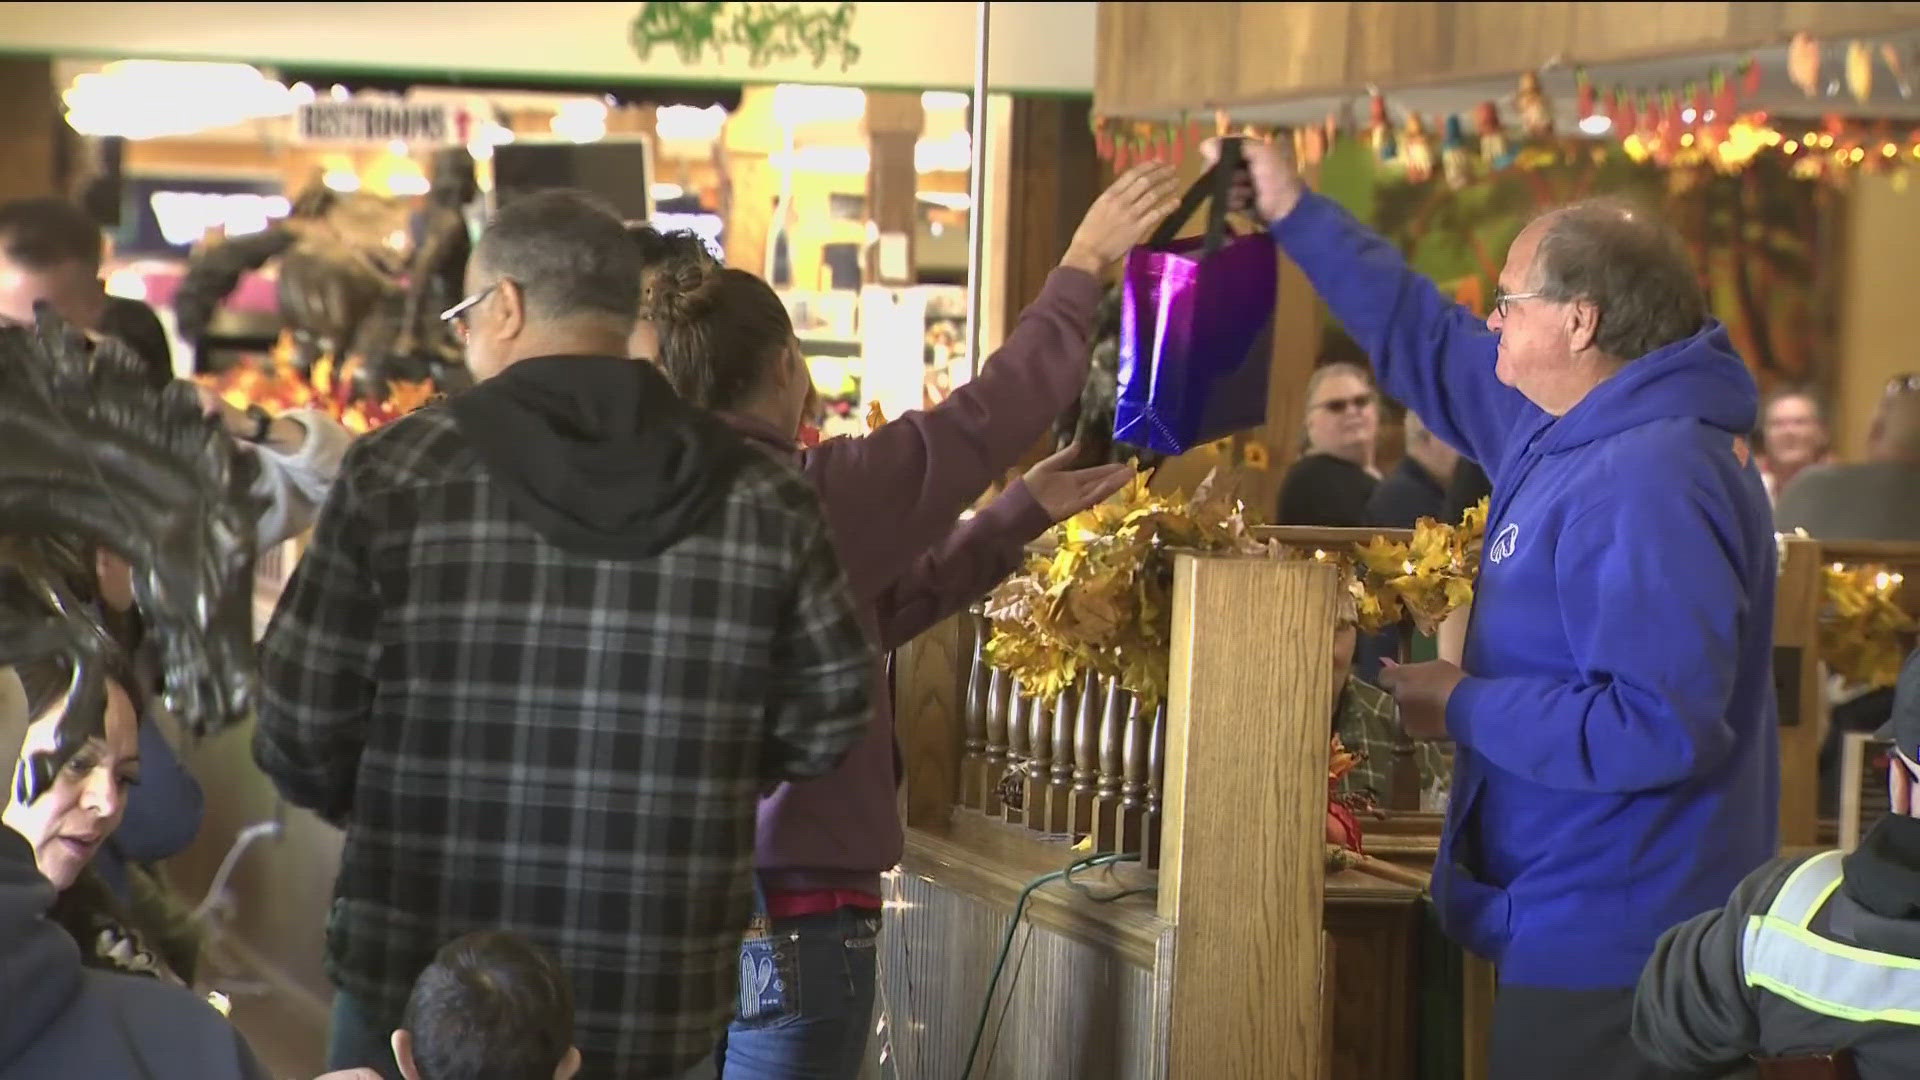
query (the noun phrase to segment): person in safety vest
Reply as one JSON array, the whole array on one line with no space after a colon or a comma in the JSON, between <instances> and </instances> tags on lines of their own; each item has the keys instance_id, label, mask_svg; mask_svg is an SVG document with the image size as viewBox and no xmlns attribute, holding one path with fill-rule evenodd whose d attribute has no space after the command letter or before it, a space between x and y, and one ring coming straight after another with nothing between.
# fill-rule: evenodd
<instances>
[{"instance_id":1,"label":"person in safety vest","mask_svg":"<svg viewBox=\"0 0 1920 1080\"><path fill-rule=\"evenodd\" d=\"M1891 812L1872 827L1856 850L1777 859L1744 879L1724 909L1707 912L1665 933L1638 985L1631 1033L1644 1052L1668 1067L1717 1077L1749 1060L1835 1058L1830 1070L1793 1073L1876 1080L1920 1075L1920 649L1908 657L1898 682L1892 718L1878 734L1895 742L1887 761Z\"/></svg>"}]
</instances>

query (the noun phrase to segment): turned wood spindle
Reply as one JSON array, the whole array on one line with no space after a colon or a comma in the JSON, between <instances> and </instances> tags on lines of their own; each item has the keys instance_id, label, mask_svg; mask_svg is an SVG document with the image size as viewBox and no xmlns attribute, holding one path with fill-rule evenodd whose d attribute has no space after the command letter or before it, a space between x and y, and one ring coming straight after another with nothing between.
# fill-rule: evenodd
<instances>
[{"instance_id":1,"label":"turned wood spindle","mask_svg":"<svg viewBox=\"0 0 1920 1080\"><path fill-rule=\"evenodd\" d=\"M978 792L978 808L987 813L995 813L999 806L997 784L1005 769L1008 750L1008 720L1013 678L997 668L989 672L986 712L986 745L981 768L976 781Z\"/></svg>"},{"instance_id":2,"label":"turned wood spindle","mask_svg":"<svg viewBox=\"0 0 1920 1080\"><path fill-rule=\"evenodd\" d=\"M1143 850L1140 833L1141 815L1145 809L1152 717L1144 714L1140 703L1136 700L1131 702L1125 725L1124 766L1119 823L1119 851L1135 854Z\"/></svg>"},{"instance_id":3,"label":"turned wood spindle","mask_svg":"<svg viewBox=\"0 0 1920 1080\"><path fill-rule=\"evenodd\" d=\"M1076 835L1091 832L1097 788L1095 783L1099 775L1100 727L1105 701L1103 680L1090 673L1085 675L1075 714L1074 748L1069 805L1069 827Z\"/></svg>"},{"instance_id":4,"label":"turned wood spindle","mask_svg":"<svg viewBox=\"0 0 1920 1080\"><path fill-rule=\"evenodd\" d=\"M978 810L985 806L980 779L984 769L987 740L987 715L990 707L991 671L987 660L985 646L989 636L989 624L976 610L970 613L967 621L970 629L971 657L964 721L965 725L961 791L964 805Z\"/></svg>"},{"instance_id":5,"label":"turned wood spindle","mask_svg":"<svg viewBox=\"0 0 1920 1080\"><path fill-rule=\"evenodd\" d=\"M1040 830L1045 828L1046 787L1049 781L1053 749L1053 714L1060 695L1033 697L1029 699L1028 725L1029 753L1024 781L1025 795L1022 808L1022 820L1029 828Z\"/></svg>"},{"instance_id":6,"label":"turned wood spindle","mask_svg":"<svg viewBox=\"0 0 1920 1080\"><path fill-rule=\"evenodd\" d=\"M1108 684L1102 705L1095 798L1094 846L1099 852L1118 850L1118 820L1124 765L1125 722L1133 707L1133 699L1116 678Z\"/></svg>"},{"instance_id":7,"label":"turned wood spindle","mask_svg":"<svg viewBox=\"0 0 1920 1080\"><path fill-rule=\"evenodd\" d=\"M1071 794L1076 752L1076 726L1082 694L1078 686L1063 690L1053 711L1052 762L1047 791L1046 830L1051 833L1065 833L1071 829L1068 801Z\"/></svg>"},{"instance_id":8,"label":"turned wood spindle","mask_svg":"<svg viewBox=\"0 0 1920 1080\"><path fill-rule=\"evenodd\" d=\"M1159 860L1159 844L1161 801L1164 777L1167 708L1163 702L1156 710L1151 721L1148 742L1146 790L1142 832L1143 861L1148 867L1157 868Z\"/></svg>"},{"instance_id":9,"label":"turned wood spindle","mask_svg":"<svg viewBox=\"0 0 1920 1080\"><path fill-rule=\"evenodd\" d=\"M1003 806L1005 819L1017 823L1021 821L1020 806L1023 794L1018 778L1023 777L1030 753L1029 724L1030 699L1015 680L1009 694L1007 717L1008 745L1005 759L999 771L993 778Z\"/></svg>"}]
</instances>

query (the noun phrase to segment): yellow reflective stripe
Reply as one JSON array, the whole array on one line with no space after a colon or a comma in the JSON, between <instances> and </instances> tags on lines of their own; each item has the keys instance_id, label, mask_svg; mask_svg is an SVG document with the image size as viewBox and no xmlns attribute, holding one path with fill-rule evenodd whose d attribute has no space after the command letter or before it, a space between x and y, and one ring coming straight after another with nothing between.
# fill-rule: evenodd
<instances>
[{"instance_id":1,"label":"yellow reflective stripe","mask_svg":"<svg viewBox=\"0 0 1920 1080\"><path fill-rule=\"evenodd\" d=\"M1743 943L1743 965L1746 985L1766 989L1814 1012L1857 1022L1880 1021L1920 1027L1920 1009L1878 1007L1887 1002L1920 1002L1920 960L1863 949L1823 938L1802 927L1773 916L1749 916Z\"/></svg>"},{"instance_id":2,"label":"yellow reflective stripe","mask_svg":"<svg viewBox=\"0 0 1920 1080\"><path fill-rule=\"evenodd\" d=\"M1872 950L1825 938L1808 929L1786 924L1768 917L1761 919L1767 929L1785 934L1802 944L1853 963L1870 964L1920 972L1920 959Z\"/></svg>"},{"instance_id":3,"label":"yellow reflective stripe","mask_svg":"<svg viewBox=\"0 0 1920 1080\"><path fill-rule=\"evenodd\" d=\"M1842 882L1844 876L1837 874L1816 895L1797 925L1802 929L1809 928L1813 920Z\"/></svg>"},{"instance_id":4,"label":"yellow reflective stripe","mask_svg":"<svg viewBox=\"0 0 1920 1080\"><path fill-rule=\"evenodd\" d=\"M1809 858L1792 871L1777 894L1767 914L1800 925L1806 925L1842 877L1841 852L1830 850Z\"/></svg>"}]
</instances>

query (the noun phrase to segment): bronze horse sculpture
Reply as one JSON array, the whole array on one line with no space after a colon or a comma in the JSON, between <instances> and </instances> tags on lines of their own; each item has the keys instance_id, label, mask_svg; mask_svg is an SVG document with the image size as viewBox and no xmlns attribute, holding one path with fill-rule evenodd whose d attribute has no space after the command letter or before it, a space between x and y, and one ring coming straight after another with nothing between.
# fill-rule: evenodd
<instances>
[{"instance_id":1,"label":"bronze horse sculpture","mask_svg":"<svg viewBox=\"0 0 1920 1080\"><path fill-rule=\"evenodd\" d=\"M41 306L35 325L0 327L0 581L0 667L65 653L76 661L66 709L50 750L28 754L15 777L14 796L29 803L46 789L65 762L98 731L80 729L89 715L98 724L105 691L103 661L114 645L99 611L79 600L72 582L93 576L92 550L105 549L132 567L135 600L157 646L164 704L197 736L221 730L247 715L253 699L252 573L257 506L248 493L254 465L204 413L191 386L176 382L157 392L144 382L142 363L114 341L92 342Z\"/></svg>"}]
</instances>

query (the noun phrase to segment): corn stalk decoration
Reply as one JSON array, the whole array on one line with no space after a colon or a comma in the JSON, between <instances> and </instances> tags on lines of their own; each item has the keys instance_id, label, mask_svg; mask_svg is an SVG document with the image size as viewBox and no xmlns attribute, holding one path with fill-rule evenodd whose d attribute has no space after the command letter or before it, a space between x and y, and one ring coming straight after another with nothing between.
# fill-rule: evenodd
<instances>
[{"instance_id":1,"label":"corn stalk decoration","mask_svg":"<svg viewBox=\"0 0 1920 1080\"><path fill-rule=\"evenodd\" d=\"M647 2L630 27L630 42L642 61L648 59L656 46L672 46L685 64L695 64L711 49L718 59L730 44L745 48L752 67L807 55L815 67L823 66L830 55L837 55L843 72L859 60L860 51L850 38L856 4L847 1L827 8L813 5L737 2Z\"/></svg>"}]
</instances>

